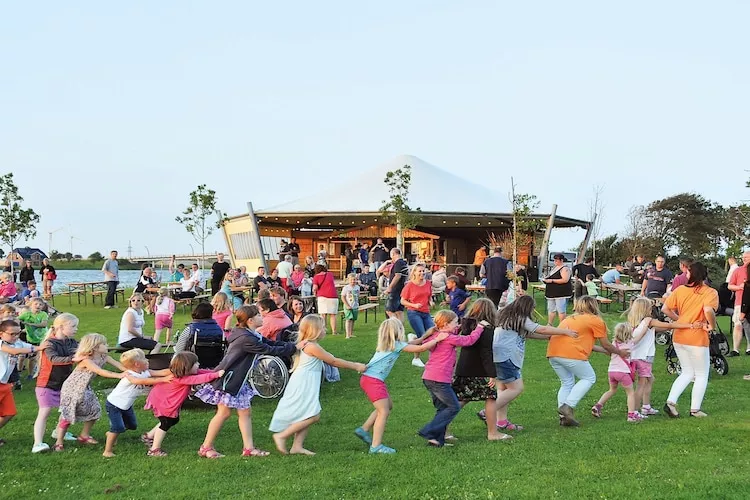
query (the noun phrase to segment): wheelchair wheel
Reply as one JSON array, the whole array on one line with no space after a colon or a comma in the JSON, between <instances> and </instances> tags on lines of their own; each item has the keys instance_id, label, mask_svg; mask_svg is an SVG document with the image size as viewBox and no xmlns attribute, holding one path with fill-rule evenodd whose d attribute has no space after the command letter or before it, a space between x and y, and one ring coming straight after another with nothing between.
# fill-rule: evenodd
<instances>
[{"instance_id":1,"label":"wheelchair wheel","mask_svg":"<svg viewBox=\"0 0 750 500\"><path fill-rule=\"evenodd\" d=\"M669 359L671 360L667 360L667 364L666 366L667 372L673 375L676 374L678 375L681 374L681 366L679 360L673 360Z\"/></svg>"},{"instance_id":2,"label":"wheelchair wheel","mask_svg":"<svg viewBox=\"0 0 750 500\"><path fill-rule=\"evenodd\" d=\"M286 386L289 377L287 368L283 362L277 357L267 355L260 356L248 376L248 381L255 392L262 398L269 399L279 397L283 392Z\"/></svg>"},{"instance_id":3,"label":"wheelchair wheel","mask_svg":"<svg viewBox=\"0 0 750 500\"><path fill-rule=\"evenodd\" d=\"M656 344L661 345L666 345L668 344L671 333L670 331L664 331L660 332L655 333L655 340Z\"/></svg>"},{"instance_id":4,"label":"wheelchair wheel","mask_svg":"<svg viewBox=\"0 0 750 500\"><path fill-rule=\"evenodd\" d=\"M723 356L711 357L711 363L715 371L720 375L726 375L729 371L729 366L727 360Z\"/></svg>"}]
</instances>

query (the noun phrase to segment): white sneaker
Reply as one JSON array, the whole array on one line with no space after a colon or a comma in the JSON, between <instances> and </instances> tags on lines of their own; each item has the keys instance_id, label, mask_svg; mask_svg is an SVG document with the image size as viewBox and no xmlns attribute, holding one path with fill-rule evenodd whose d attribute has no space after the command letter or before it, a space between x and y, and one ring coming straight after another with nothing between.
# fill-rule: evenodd
<instances>
[{"instance_id":1,"label":"white sneaker","mask_svg":"<svg viewBox=\"0 0 750 500\"><path fill-rule=\"evenodd\" d=\"M67 441L75 441L78 439L72 433L68 432L65 433L64 440ZM56 428L52 431L51 435L52 439L57 439L57 428Z\"/></svg>"},{"instance_id":2,"label":"white sneaker","mask_svg":"<svg viewBox=\"0 0 750 500\"><path fill-rule=\"evenodd\" d=\"M32 447L32 453L38 453L48 451L50 450L50 446L43 442L42 443L36 444Z\"/></svg>"},{"instance_id":3,"label":"white sneaker","mask_svg":"<svg viewBox=\"0 0 750 500\"><path fill-rule=\"evenodd\" d=\"M104 306L104 309L110 309L113 307L111 306Z\"/></svg>"},{"instance_id":4,"label":"white sneaker","mask_svg":"<svg viewBox=\"0 0 750 500\"><path fill-rule=\"evenodd\" d=\"M414 358L411 364L416 367L424 368L425 366L425 364L418 358Z\"/></svg>"}]
</instances>

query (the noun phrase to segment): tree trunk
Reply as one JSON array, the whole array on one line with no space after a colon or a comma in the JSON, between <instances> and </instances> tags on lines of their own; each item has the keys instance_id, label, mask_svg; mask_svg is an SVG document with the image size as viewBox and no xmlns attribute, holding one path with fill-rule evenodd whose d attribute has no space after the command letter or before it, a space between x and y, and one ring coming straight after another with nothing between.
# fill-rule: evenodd
<instances>
[{"instance_id":1,"label":"tree trunk","mask_svg":"<svg viewBox=\"0 0 750 500\"><path fill-rule=\"evenodd\" d=\"M403 257L405 257L404 241L402 224L399 220L396 225L397 234L396 237L396 247L400 249Z\"/></svg>"}]
</instances>

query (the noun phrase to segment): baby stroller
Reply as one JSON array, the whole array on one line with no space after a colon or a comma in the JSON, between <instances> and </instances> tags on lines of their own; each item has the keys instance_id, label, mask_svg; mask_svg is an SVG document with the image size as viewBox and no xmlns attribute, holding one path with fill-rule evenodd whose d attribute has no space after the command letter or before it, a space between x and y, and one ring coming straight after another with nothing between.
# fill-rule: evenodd
<instances>
[{"instance_id":1,"label":"baby stroller","mask_svg":"<svg viewBox=\"0 0 750 500\"><path fill-rule=\"evenodd\" d=\"M652 310L651 317L662 322L671 322L671 319L669 318L662 312L661 303L658 299L660 297L658 293L651 292L647 297L652 300ZM655 341L657 345L668 345L671 341L672 330L669 330L655 332Z\"/></svg>"},{"instance_id":2,"label":"baby stroller","mask_svg":"<svg viewBox=\"0 0 750 500\"><path fill-rule=\"evenodd\" d=\"M725 356L729 351L729 342L717 323L717 331L713 331L709 332L709 340L710 366L720 375L726 375L729 371L729 366ZM668 343L665 351L666 367L669 374L681 374L681 368L679 360L676 354L671 333L668 338Z\"/></svg>"}]
</instances>

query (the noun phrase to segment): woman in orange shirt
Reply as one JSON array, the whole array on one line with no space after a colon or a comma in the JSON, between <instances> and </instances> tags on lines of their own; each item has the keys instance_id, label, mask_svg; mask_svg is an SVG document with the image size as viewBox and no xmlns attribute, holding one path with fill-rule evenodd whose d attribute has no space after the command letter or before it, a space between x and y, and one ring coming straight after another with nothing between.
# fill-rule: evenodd
<instances>
[{"instance_id":1,"label":"woman in orange shirt","mask_svg":"<svg viewBox=\"0 0 750 500\"><path fill-rule=\"evenodd\" d=\"M627 358L629 350L615 348L607 339L607 328L599 313L598 304L594 297L584 296L577 301L574 307L574 314L560 322L559 328L571 330L579 333L576 338L560 335L551 336L547 351L547 357L552 367L560 379L561 386L558 392L558 412L560 416L560 426L578 426L579 422L575 420L574 409L596 381L596 375L589 361L592 350L613 353ZM594 345L597 339L602 347L595 349Z\"/></svg>"},{"instance_id":2,"label":"woman in orange shirt","mask_svg":"<svg viewBox=\"0 0 750 500\"><path fill-rule=\"evenodd\" d=\"M707 268L700 262L693 262L686 272L688 281L686 285L678 287L665 301L662 311L673 320L683 323L705 322L705 329L675 329L673 335L673 344L681 365L682 371L671 387L664 410L669 417L674 418L679 416L676 406L677 400L692 381L690 416L707 417L701 408L707 385L710 365L709 338L706 329L711 330L716 329L716 320L715 311L719 306L718 292L704 283L707 278Z\"/></svg>"}]
</instances>

